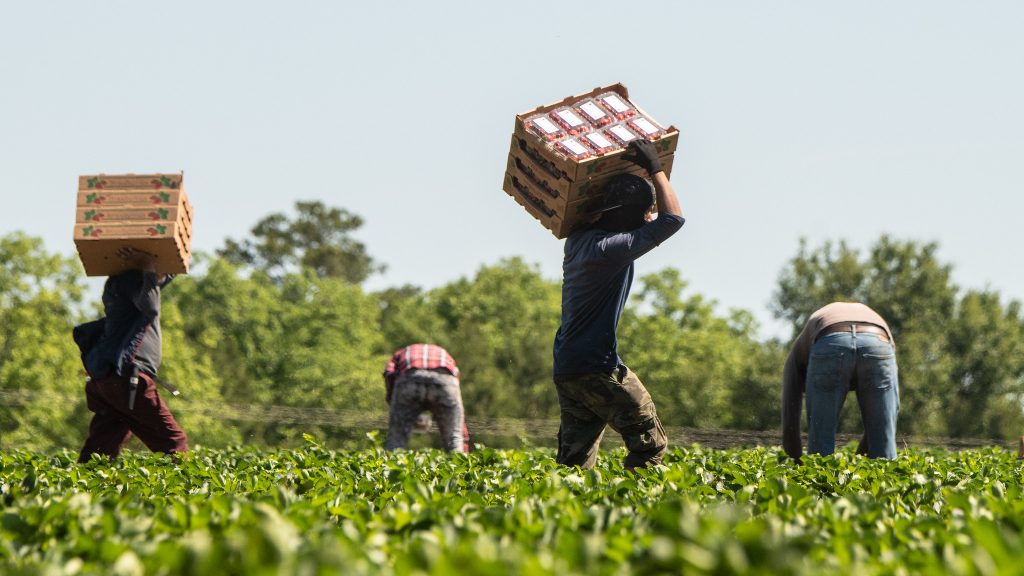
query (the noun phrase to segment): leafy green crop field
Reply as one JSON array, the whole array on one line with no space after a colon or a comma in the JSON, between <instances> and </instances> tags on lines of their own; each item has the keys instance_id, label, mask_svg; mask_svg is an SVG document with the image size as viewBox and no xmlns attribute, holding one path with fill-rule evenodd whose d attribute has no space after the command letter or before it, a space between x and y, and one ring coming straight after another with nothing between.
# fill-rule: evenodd
<instances>
[{"instance_id":1,"label":"leafy green crop field","mask_svg":"<svg viewBox=\"0 0 1024 576\"><path fill-rule=\"evenodd\" d=\"M895 461L869 461L845 451L828 458L811 457L797 467L774 449L725 450L675 449L662 467L634 474L623 473L616 451L604 452L598 470L584 472L555 466L551 450L481 450L465 456L426 451L391 454L374 449L352 452L328 451L312 442L298 450L198 449L184 462L142 453L129 454L116 461L75 465L73 454L43 455L20 451L0 455L0 574L638 574L687 573L1016 574L1024 571L1024 501L1021 497L1021 466L1014 455L1001 449L956 452L907 450Z\"/></svg>"}]
</instances>

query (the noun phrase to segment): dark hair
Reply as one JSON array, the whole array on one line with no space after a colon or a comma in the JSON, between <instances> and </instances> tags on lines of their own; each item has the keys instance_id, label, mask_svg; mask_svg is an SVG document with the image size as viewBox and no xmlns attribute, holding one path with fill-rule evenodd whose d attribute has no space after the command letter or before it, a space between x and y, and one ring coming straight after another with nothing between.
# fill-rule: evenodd
<instances>
[{"instance_id":1,"label":"dark hair","mask_svg":"<svg viewBox=\"0 0 1024 576\"><path fill-rule=\"evenodd\" d=\"M639 176L631 174L623 174L615 177L607 185L603 194L605 208L601 216L595 224L600 228L613 232L620 232L633 230L643 225L645 221L644 217L654 203L654 197L653 188L647 180Z\"/></svg>"}]
</instances>

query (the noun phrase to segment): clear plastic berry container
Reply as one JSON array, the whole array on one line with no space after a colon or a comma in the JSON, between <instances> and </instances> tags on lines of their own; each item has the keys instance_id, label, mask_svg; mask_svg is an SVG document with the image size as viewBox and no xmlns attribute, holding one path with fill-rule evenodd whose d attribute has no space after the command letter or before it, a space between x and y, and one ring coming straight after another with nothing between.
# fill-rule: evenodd
<instances>
[{"instance_id":1,"label":"clear plastic berry container","mask_svg":"<svg viewBox=\"0 0 1024 576\"><path fill-rule=\"evenodd\" d=\"M639 135L648 140L653 140L665 134L665 130L643 115L637 115L625 122L635 132Z\"/></svg>"},{"instance_id":2,"label":"clear plastic berry container","mask_svg":"<svg viewBox=\"0 0 1024 576\"><path fill-rule=\"evenodd\" d=\"M556 142L554 146L558 152L573 160L581 160L592 157L593 154L589 147L580 142L576 137L568 137Z\"/></svg>"},{"instance_id":3,"label":"clear plastic berry container","mask_svg":"<svg viewBox=\"0 0 1024 576\"><path fill-rule=\"evenodd\" d=\"M549 116L570 135L578 135L590 131L592 128L590 124L570 107L563 107L552 111Z\"/></svg>"},{"instance_id":4,"label":"clear plastic berry container","mask_svg":"<svg viewBox=\"0 0 1024 576\"><path fill-rule=\"evenodd\" d=\"M637 110L621 96L613 92L606 92L594 98L602 106L617 120L624 120L637 115Z\"/></svg>"},{"instance_id":5,"label":"clear plastic berry container","mask_svg":"<svg viewBox=\"0 0 1024 576\"><path fill-rule=\"evenodd\" d=\"M601 155L621 149L622 147L617 141L607 136L601 131L596 131L583 135L581 140L591 148L597 155Z\"/></svg>"},{"instance_id":6,"label":"clear plastic berry container","mask_svg":"<svg viewBox=\"0 0 1024 576\"><path fill-rule=\"evenodd\" d=\"M581 116L592 124L597 127L602 127L614 122L615 118L604 108L596 103L593 99L588 99L575 105L575 109Z\"/></svg>"},{"instance_id":7,"label":"clear plastic berry container","mask_svg":"<svg viewBox=\"0 0 1024 576\"><path fill-rule=\"evenodd\" d=\"M626 122L620 122L602 130L602 133L606 135L624 147L628 145L628 143L641 137L627 126Z\"/></svg>"},{"instance_id":8,"label":"clear plastic berry container","mask_svg":"<svg viewBox=\"0 0 1024 576\"><path fill-rule=\"evenodd\" d=\"M551 142L556 141L562 138L566 135L566 131L552 120L547 114L539 114L526 119L525 123L528 130L546 140Z\"/></svg>"}]
</instances>

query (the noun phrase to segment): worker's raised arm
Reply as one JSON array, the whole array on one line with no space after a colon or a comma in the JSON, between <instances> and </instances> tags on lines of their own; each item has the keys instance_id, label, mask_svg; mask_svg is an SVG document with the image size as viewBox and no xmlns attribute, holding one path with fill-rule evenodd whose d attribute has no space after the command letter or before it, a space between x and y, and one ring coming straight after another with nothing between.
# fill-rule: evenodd
<instances>
[{"instance_id":1,"label":"worker's raised arm","mask_svg":"<svg viewBox=\"0 0 1024 576\"><path fill-rule=\"evenodd\" d=\"M653 182L656 195L656 208L658 213L665 213L681 217L682 213L678 198L662 166L654 144L646 140L636 140L631 142L628 149L632 153L625 158L631 161L647 170L648 174Z\"/></svg>"}]
</instances>

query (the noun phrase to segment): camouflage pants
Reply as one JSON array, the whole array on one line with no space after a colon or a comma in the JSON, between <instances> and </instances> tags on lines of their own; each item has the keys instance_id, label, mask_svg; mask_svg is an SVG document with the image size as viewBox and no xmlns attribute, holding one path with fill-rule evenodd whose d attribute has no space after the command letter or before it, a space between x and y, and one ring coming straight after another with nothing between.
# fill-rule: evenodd
<instances>
[{"instance_id":1,"label":"camouflage pants","mask_svg":"<svg viewBox=\"0 0 1024 576\"><path fill-rule=\"evenodd\" d=\"M390 407L389 428L385 449L390 450L405 448L408 444L411 432L419 414L425 410L429 410L438 424L444 449L450 451L464 451L463 428L464 413L458 378L445 371L438 371L422 369L411 369L399 375L395 383Z\"/></svg>"},{"instance_id":2,"label":"camouflage pants","mask_svg":"<svg viewBox=\"0 0 1024 576\"><path fill-rule=\"evenodd\" d=\"M614 372L554 377L561 413L561 422L558 437L559 443L557 462L564 465L575 465L590 469L596 464L597 451L607 424L621 435L629 452L623 463L628 469L660 463L667 446L667 438L650 395L640 380L625 365L619 365Z\"/></svg>"}]
</instances>

